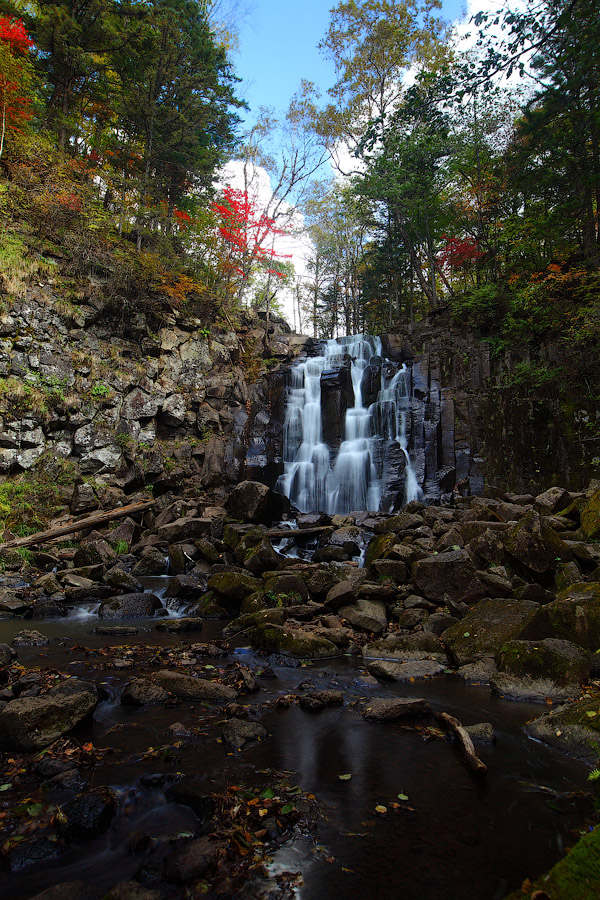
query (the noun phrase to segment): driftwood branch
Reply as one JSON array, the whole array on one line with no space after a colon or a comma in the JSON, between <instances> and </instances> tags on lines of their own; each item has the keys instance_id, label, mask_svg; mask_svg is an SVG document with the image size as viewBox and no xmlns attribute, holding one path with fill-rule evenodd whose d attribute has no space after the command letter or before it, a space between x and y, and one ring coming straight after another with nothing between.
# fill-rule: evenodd
<instances>
[{"instance_id":1,"label":"driftwood branch","mask_svg":"<svg viewBox=\"0 0 600 900\"><path fill-rule=\"evenodd\" d=\"M266 533L269 538L293 538L304 537L325 532L331 532L334 530L332 526L317 526L313 527L298 529L276 529L267 531Z\"/></svg>"},{"instance_id":2,"label":"driftwood branch","mask_svg":"<svg viewBox=\"0 0 600 900\"><path fill-rule=\"evenodd\" d=\"M104 525L110 522L148 509L154 505L155 500L135 502L124 507L120 507L94 514L85 518L63 525L54 527L23 538L17 538L0 545L0 552L4 550L37 545L62 536L66 536L77 532Z\"/></svg>"},{"instance_id":3,"label":"driftwood branch","mask_svg":"<svg viewBox=\"0 0 600 900\"><path fill-rule=\"evenodd\" d=\"M478 777L484 777L487 773L487 767L476 755L472 739L466 731L458 719L444 712L441 713L435 712L434 715L437 721L442 723L453 732L458 741L465 763L472 773Z\"/></svg>"}]
</instances>

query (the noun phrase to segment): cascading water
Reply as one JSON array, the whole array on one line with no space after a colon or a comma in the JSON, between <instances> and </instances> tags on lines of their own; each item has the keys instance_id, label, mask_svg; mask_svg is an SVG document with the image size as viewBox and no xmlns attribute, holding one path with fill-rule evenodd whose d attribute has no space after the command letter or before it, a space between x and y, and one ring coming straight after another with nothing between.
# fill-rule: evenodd
<instances>
[{"instance_id":1,"label":"cascading water","mask_svg":"<svg viewBox=\"0 0 600 900\"><path fill-rule=\"evenodd\" d=\"M390 482L389 461L394 449L400 449L404 504L422 495L409 455L408 427L411 401L410 390L410 372L405 365L398 367L382 359L381 338L359 335L324 342L322 355L300 361L292 368L284 424L284 472L278 480L277 489L288 496L301 511L321 510L330 513L344 513L354 510L379 510L385 487ZM349 375L347 392L352 402L346 405L343 426L339 431L339 448L324 440L323 385L332 374L343 382L342 374ZM367 407L363 399L365 378L375 399ZM341 406L337 414L344 415Z\"/></svg>"}]
</instances>

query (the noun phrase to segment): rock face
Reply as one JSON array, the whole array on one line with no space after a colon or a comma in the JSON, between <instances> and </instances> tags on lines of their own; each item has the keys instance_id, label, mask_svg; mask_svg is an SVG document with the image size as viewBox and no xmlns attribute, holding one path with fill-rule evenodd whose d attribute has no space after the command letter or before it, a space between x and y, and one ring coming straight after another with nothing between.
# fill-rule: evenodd
<instances>
[{"instance_id":1,"label":"rock face","mask_svg":"<svg viewBox=\"0 0 600 900\"><path fill-rule=\"evenodd\" d=\"M13 700L0 711L0 740L5 748L26 751L34 751L42 749L70 730L89 715L97 704L97 697L86 689L70 694L60 694L55 690L44 696Z\"/></svg>"}]
</instances>

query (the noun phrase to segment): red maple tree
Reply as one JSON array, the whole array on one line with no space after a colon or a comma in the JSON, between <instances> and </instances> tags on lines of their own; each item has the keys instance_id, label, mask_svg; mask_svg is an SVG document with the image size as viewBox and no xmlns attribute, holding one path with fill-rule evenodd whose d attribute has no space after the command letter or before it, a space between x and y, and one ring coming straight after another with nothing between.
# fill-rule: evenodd
<instances>
[{"instance_id":1,"label":"red maple tree","mask_svg":"<svg viewBox=\"0 0 600 900\"><path fill-rule=\"evenodd\" d=\"M485 254L479 248L477 239L471 237L461 238L442 235L446 243L440 254L441 261L453 269L468 269L479 259Z\"/></svg>"},{"instance_id":2,"label":"red maple tree","mask_svg":"<svg viewBox=\"0 0 600 900\"><path fill-rule=\"evenodd\" d=\"M224 203L213 203L212 209L220 218L219 232L228 245L230 262L233 270L239 274L244 281L248 279L256 262L262 263L277 259L290 258L291 254L287 255L281 254L274 250L273 243L276 237L286 235L288 231L277 226L275 219L257 210L256 202L245 192L229 186L223 190ZM281 278L286 277L284 273L275 268L267 268L267 273Z\"/></svg>"}]
</instances>

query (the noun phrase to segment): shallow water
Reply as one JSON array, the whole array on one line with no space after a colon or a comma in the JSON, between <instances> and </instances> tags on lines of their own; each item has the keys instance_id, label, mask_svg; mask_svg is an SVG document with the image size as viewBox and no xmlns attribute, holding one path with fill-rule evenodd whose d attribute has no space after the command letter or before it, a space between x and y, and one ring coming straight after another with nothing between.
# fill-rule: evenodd
<instances>
[{"instance_id":1,"label":"shallow water","mask_svg":"<svg viewBox=\"0 0 600 900\"><path fill-rule=\"evenodd\" d=\"M92 725L80 727L77 737L114 750L94 772L94 785L108 783L122 791L123 811L106 835L77 847L56 863L2 878L0 898L24 900L50 884L82 877L107 887L132 876L145 859L128 853L129 835L141 831L160 839L174 832L193 830L190 810L166 802L162 793L139 786L142 774L183 772L210 791L223 789L229 783L260 783L259 769L289 770L302 789L316 794L325 815L316 835L301 837L276 854L274 866L301 871L304 883L296 892L304 900L326 900L344 895L346 899L497 900L527 877L534 878L559 858L572 828L585 822L583 806L566 801L563 795L586 787L586 767L526 738L521 726L544 710L538 705L513 703L492 697L486 688L468 687L453 674L409 685L371 684L357 662L346 657L299 668L274 665L275 680L259 680L261 692L241 697L240 702L257 706L283 693L293 693L308 679L316 689L333 686L344 692L346 706L309 714L293 704L289 709L263 711L259 718L270 737L240 754L230 754L217 739L215 714L187 701L173 708L134 709L120 705L119 695L136 670L101 669L104 657L89 656L85 650L144 644L167 647L219 638L222 623L206 623L202 632L183 636L157 632L151 619L141 620L139 635L117 639L93 634L96 619L1 620L0 641L9 641L18 630L36 628L53 639L47 647L19 649L19 660L26 665L50 666L102 682L109 698L98 705ZM466 724L490 720L496 729L497 745L477 750L490 770L483 784L473 781L453 746L446 739L432 739L415 729L365 722L353 707L354 701L371 696L425 696L436 709L448 711ZM177 739L166 731L176 721L200 731L171 752L151 759L142 758L148 747L172 746ZM258 669L266 662L240 643L227 660L204 660L218 667L236 661ZM385 817L375 814L378 803L388 807ZM408 796L408 801L397 801L399 792ZM353 775L341 782L340 774Z\"/></svg>"}]
</instances>

